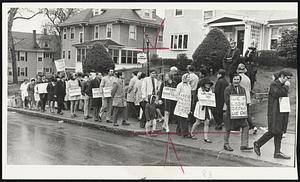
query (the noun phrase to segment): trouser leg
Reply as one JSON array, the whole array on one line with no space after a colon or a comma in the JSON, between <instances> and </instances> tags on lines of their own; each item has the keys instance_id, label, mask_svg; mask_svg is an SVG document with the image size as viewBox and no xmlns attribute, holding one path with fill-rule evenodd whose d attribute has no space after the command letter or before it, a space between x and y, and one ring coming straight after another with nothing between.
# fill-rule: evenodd
<instances>
[{"instance_id":1,"label":"trouser leg","mask_svg":"<svg viewBox=\"0 0 300 182\"><path fill-rule=\"evenodd\" d=\"M241 146L245 146L248 147L249 132L249 126L244 127L242 128L241 139Z\"/></svg>"},{"instance_id":2,"label":"trouser leg","mask_svg":"<svg viewBox=\"0 0 300 182\"><path fill-rule=\"evenodd\" d=\"M128 114L127 107L123 107L122 110L122 117L123 121L127 121L128 119Z\"/></svg>"},{"instance_id":3,"label":"trouser leg","mask_svg":"<svg viewBox=\"0 0 300 182\"><path fill-rule=\"evenodd\" d=\"M107 120L111 120L112 112L113 108L112 107L112 98L108 98L107 113L106 111L107 116Z\"/></svg>"},{"instance_id":4,"label":"trouser leg","mask_svg":"<svg viewBox=\"0 0 300 182\"><path fill-rule=\"evenodd\" d=\"M250 110L250 106L251 105L247 104L247 109L248 117L247 122L248 120L249 129L253 129L254 128L254 124L253 123L251 114Z\"/></svg>"},{"instance_id":5,"label":"trouser leg","mask_svg":"<svg viewBox=\"0 0 300 182\"><path fill-rule=\"evenodd\" d=\"M102 119L104 118L106 121L107 117L106 119L106 113L108 102L108 98L102 98L102 106L100 110L100 113L99 114Z\"/></svg>"},{"instance_id":6,"label":"trouser leg","mask_svg":"<svg viewBox=\"0 0 300 182\"><path fill-rule=\"evenodd\" d=\"M169 121L170 113L167 111L165 111L164 116L164 120L163 127L167 130L165 131L169 131Z\"/></svg>"},{"instance_id":7,"label":"trouser leg","mask_svg":"<svg viewBox=\"0 0 300 182\"><path fill-rule=\"evenodd\" d=\"M279 153L281 148L281 146L282 134L275 134L274 137L274 146L275 150L274 153Z\"/></svg>"},{"instance_id":8,"label":"trouser leg","mask_svg":"<svg viewBox=\"0 0 300 182\"><path fill-rule=\"evenodd\" d=\"M86 96L84 100L84 115L85 117L89 116L89 96Z\"/></svg>"},{"instance_id":9,"label":"trouser leg","mask_svg":"<svg viewBox=\"0 0 300 182\"><path fill-rule=\"evenodd\" d=\"M62 107L63 103L61 101L57 101L57 113L60 113L62 109L63 105Z\"/></svg>"},{"instance_id":10,"label":"trouser leg","mask_svg":"<svg viewBox=\"0 0 300 182\"><path fill-rule=\"evenodd\" d=\"M230 131L225 131L224 136L224 145L229 145L229 143Z\"/></svg>"},{"instance_id":11,"label":"trouser leg","mask_svg":"<svg viewBox=\"0 0 300 182\"><path fill-rule=\"evenodd\" d=\"M113 112L113 120L114 124L117 124L118 115L119 109L118 107L114 107Z\"/></svg>"},{"instance_id":12,"label":"trouser leg","mask_svg":"<svg viewBox=\"0 0 300 182\"><path fill-rule=\"evenodd\" d=\"M188 123L186 118L180 118L181 131L183 135L188 135L189 134Z\"/></svg>"},{"instance_id":13,"label":"trouser leg","mask_svg":"<svg viewBox=\"0 0 300 182\"><path fill-rule=\"evenodd\" d=\"M269 131L267 132L257 140L257 143L260 148L262 146L271 139L274 135Z\"/></svg>"},{"instance_id":14,"label":"trouser leg","mask_svg":"<svg viewBox=\"0 0 300 182\"><path fill-rule=\"evenodd\" d=\"M141 107L143 112L142 117L140 122L140 126L143 127L145 127L146 119L145 115L145 111L146 101L142 101L140 104Z\"/></svg>"}]
</instances>

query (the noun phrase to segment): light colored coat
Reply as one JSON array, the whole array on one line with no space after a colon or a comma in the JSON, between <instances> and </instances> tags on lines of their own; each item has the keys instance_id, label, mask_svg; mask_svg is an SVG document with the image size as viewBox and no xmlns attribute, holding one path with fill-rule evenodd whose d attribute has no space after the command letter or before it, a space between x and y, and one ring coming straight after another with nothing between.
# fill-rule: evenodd
<instances>
[{"instance_id":1,"label":"light colored coat","mask_svg":"<svg viewBox=\"0 0 300 182\"><path fill-rule=\"evenodd\" d=\"M153 89L153 87L151 77L148 77L144 78L144 79L142 83L142 99L148 101L149 99L148 97L152 95ZM154 78L155 88L155 95L157 95L158 89L158 82L156 78Z\"/></svg>"},{"instance_id":2,"label":"light colored coat","mask_svg":"<svg viewBox=\"0 0 300 182\"><path fill-rule=\"evenodd\" d=\"M30 83L30 82L27 83L23 82L20 87L21 93L21 97L24 102L25 98L26 96L27 98L28 94L27 88Z\"/></svg>"},{"instance_id":3,"label":"light colored coat","mask_svg":"<svg viewBox=\"0 0 300 182\"><path fill-rule=\"evenodd\" d=\"M139 80L138 79L134 86L135 100L135 105L140 105L140 101L141 103L143 99L142 98L142 85L144 77L143 79Z\"/></svg>"},{"instance_id":4,"label":"light colored coat","mask_svg":"<svg viewBox=\"0 0 300 182\"><path fill-rule=\"evenodd\" d=\"M135 84L138 80L137 76L135 76L130 80L127 92L127 102L135 102L135 93L134 86Z\"/></svg>"},{"instance_id":5,"label":"light colored coat","mask_svg":"<svg viewBox=\"0 0 300 182\"><path fill-rule=\"evenodd\" d=\"M113 87L113 83L116 81L116 77L107 75L105 76L101 79L100 87L99 85L100 91L102 94L103 92L103 88L106 87L111 87L111 88Z\"/></svg>"},{"instance_id":6,"label":"light colored coat","mask_svg":"<svg viewBox=\"0 0 300 182\"><path fill-rule=\"evenodd\" d=\"M241 79L240 86L241 86L245 89L246 93L246 96L247 104L251 104L251 98L250 94L251 86L251 82L248 76L243 73L239 73L240 77L241 75Z\"/></svg>"},{"instance_id":7,"label":"light colored coat","mask_svg":"<svg viewBox=\"0 0 300 182\"><path fill-rule=\"evenodd\" d=\"M124 107L126 106L125 91L125 87L123 81L121 79L117 79L117 81L113 83L113 86L111 94L112 96L112 106L117 107Z\"/></svg>"},{"instance_id":8,"label":"light colored coat","mask_svg":"<svg viewBox=\"0 0 300 182\"><path fill-rule=\"evenodd\" d=\"M203 105L202 106L199 100L196 104L194 112L194 117L195 117L201 120L205 120L205 109L202 109ZM198 101L200 98L201 93L206 92L200 87L198 90ZM209 116L209 118L212 118L212 115L210 107L208 110ZM212 93L212 90L210 89L209 93Z\"/></svg>"}]
</instances>

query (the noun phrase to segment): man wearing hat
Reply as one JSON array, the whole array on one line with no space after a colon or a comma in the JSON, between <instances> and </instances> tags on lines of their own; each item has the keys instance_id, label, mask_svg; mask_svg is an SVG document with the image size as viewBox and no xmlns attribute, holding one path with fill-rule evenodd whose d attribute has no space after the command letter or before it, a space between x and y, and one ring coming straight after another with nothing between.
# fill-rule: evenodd
<instances>
[{"instance_id":1,"label":"man wearing hat","mask_svg":"<svg viewBox=\"0 0 300 182\"><path fill-rule=\"evenodd\" d=\"M241 52L240 49L237 48L236 43L235 41L230 41L230 48L227 53L224 60L223 65L224 68L231 78L232 76L236 71L238 65L240 61L240 56Z\"/></svg>"},{"instance_id":2,"label":"man wearing hat","mask_svg":"<svg viewBox=\"0 0 300 182\"><path fill-rule=\"evenodd\" d=\"M253 134L255 134L257 133L257 129L254 125L252 121L252 118L250 114L251 112L250 113L251 98L250 94L251 86L251 82L249 78L245 73L247 72L247 70L244 64L241 63L238 65L237 72L241 77L241 80L240 85L245 89L246 93L247 106L248 118L249 129L253 129L254 130Z\"/></svg>"},{"instance_id":3,"label":"man wearing hat","mask_svg":"<svg viewBox=\"0 0 300 182\"><path fill-rule=\"evenodd\" d=\"M281 144L282 136L287 127L288 123L289 112L280 112L280 99L283 97L288 97L288 92L292 75L289 71L280 71L279 74L279 78L271 83L270 86L268 98L268 109L267 113L268 123L268 131L264 135L254 142L254 149L255 153L259 156L261 155L260 148L267 142L274 137L274 145L275 149L274 154L274 158L285 159L289 159L292 157L284 155L281 151Z\"/></svg>"},{"instance_id":4,"label":"man wearing hat","mask_svg":"<svg viewBox=\"0 0 300 182\"><path fill-rule=\"evenodd\" d=\"M223 69L219 69L218 72L217 76L218 80L216 81L215 90L216 104L216 108L213 110L216 111L212 113L214 113L214 117L216 122L216 126L215 129L220 130L222 129L223 120L223 116L224 100L224 92L225 88L229 85L228 81L225 78L225 70Z\"/></svg>"},{"instance_id":5,"label":"man wearing hat","mask_svg":"<svg viewBox=\"0 0 300 182\"><path fill-rule=\"evenodd\" d=\"M174 78L174 82L175 81L177 85L181 82L181 77L179 73L178 75L178 71L177 67L173 66L170 68L170 73L173 74Z\"/></svg>"}]
</instances>

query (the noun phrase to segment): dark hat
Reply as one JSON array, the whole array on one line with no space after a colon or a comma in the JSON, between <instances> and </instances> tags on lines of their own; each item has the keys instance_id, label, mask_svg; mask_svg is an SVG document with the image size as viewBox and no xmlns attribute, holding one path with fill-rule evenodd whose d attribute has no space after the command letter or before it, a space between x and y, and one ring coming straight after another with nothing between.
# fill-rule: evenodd
<instances>
[{"instance_id":1,"label":"dark hat","mask_svg":"<svg viewBox=\"0 0 300 182\"><path fill-rule=\"evenodd\" d=\"M226 71L223 69L219 69L218 72L219 74L224 75L225 75Z\"/></svg>"},{"instance_id":2,"label":"dark hat","mask_svg":"<svg viewBox=\"0 0 300 182\"><path fill-rule=\"evenodd\" d=\"M238 66L237 71L237 73L246 73L247 71L247 70L244 64L240 63Z\"/></svg>"},{"instance_id":3,"label":"dark hat","mask_svg":"<svg viewBox=\"0 0 300 182\"><path fill-rule=\"evenodd\" d=\"M207 77L206 77L201 80L201 84L200 84L202 88L205 84L210 84L211 87L214 83Z\"/></svg>"}]
</instances>

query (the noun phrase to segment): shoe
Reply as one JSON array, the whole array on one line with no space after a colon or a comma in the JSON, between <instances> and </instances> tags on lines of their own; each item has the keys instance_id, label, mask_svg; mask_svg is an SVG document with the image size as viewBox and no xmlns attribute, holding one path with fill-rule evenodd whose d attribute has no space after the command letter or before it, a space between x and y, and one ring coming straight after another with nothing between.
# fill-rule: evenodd
<instances>
[{"instance_id":1,"label":"shoe","mask_svg":"<svg viewBox=\"0 0 300 182\"><path fill-rule=\"evenodd\" d=\"M84 119L88 119L90 117L86 116L85 115Z\"/></svg>"},{"instance_id":2,"label":"shoe","mask_svg":"<svg viewBox=\"0 0 300 182\"><path fill-rule=\"evenodd\" d=\"M74 114L73 113L74 117L78 117L76 116L78 115Z\"/></svg>"},{"instance_id":3,"label":"shoe","mask_svg":"<svg viewBox=\"0 0 300 182\"><path fill-rule=\"evenodd\" d=\"M258 131L257 127L254 127L253 130L253 134L256 135L257 133L257 129Z\"/></svg>"},{"instance_id":4,"label":"shoe","mask_svg":"<svg viewBox=\"0 0 300 182\"><path fill-rule=\"evenodd\" d=\"M108 123L114 123L112 121L108 120L105 121Z\"/></svg>"},{"instance_id":5,"label":"shoe","mask_svg":"<svg viewBox=\"0 0 300 182\"><path fill-rule=\"evenodd\" d=\"M213 142L209 139L205 139L203 140L207 143L211 143Z\"/></svg>"},{"instance_id":6,"label":"shoe","mask_svg":"<svg viewBox=\"0 0 300 182\"><path fill-rule=\"evenodd\" d=\"M261 147L259 147L257 142L254 142L253 144L255 153L259 156L261 155L260 148Z\"/></svg>"},{"instance_id":7,"label":"shoe","mask_svg":"<svg viewBox=\"0 0 300 182\"><path fill-rule=\"evenodd\" d=\"M224 149L227 151L231 151L230 152L234 150L228 145L224 145Z\"/></svg>"},{"instance_id":8,"label":"shoe","mask_svg":"<svg viewBox=\"0 0 300 182\"><path fill-rule=\"evenodd\" d=\"M116 122L113 126L119 126Z\"/></svg>"},{"instance_id":9,"label":"shoe","mask_svg":"<svg viewBox=\"0 0 300 182\"><path fill-rule=\"evenodd\" d=\"M122 125L129 125L131 124L126 121L124 121L123 120Z\"/></svg>"},{"instance_id":10,"label":"shoe","mask_svg":"<svg viewBox=\"0 0 300 182\"><path fill-rule=\"evenodd\" d=\"M63 115L63 112L61 112L57 114L62 115Z\"/></svg>"},{"instance_id":11,"label":"shoe","mask_svg":"<svg viewBox=\"0 0 300 182\"><path fill-rule=\"evenodd\" d=\"M157 137L159 135L152 133L149 135L152 137Z\"/></svg>"},{"instance_id":12,"label":"shoe","mask_svg":"<svg viewBox=\"0 0 300 182\"><path fill-rule=\"evenodd\" d=\"M252 148L254 147L242 146L240 148L241 151L246 151L254 149Z\"/></svg>"},{"instance_id":13,"label":"shoe","mask_svg":"<svg viewBox=\"0 0 300 182\"><path fill-rule=\"evenodd\" d=\"M196 140L198 139L195 135L191 135L191 139Z\"/></svg>"},{"instance_id":14,"label":"shoe","mask_svg":"<svg viewBox=\"0 0 300 182\"><path fill-rule=\"evenodd\" d=\"M95 118L94 121L97 122L99 121L98 118Z\"/></svg>"},{"instance_id":15,"label":"shoe","mask_svg":"<svg viewBox=\"0 0 300 182\"><path fill-rule=\"evenodd\" d=\"M74 118L75 117L73 113L71 116L71 118Z\"/></svg>"},{"instance_id":16,"label":"shoe","mask_svg":"<svg viewBox=\"0 0 300 182\"><path fill-rule=\"evenodd\" d=\"M184 138L191 138L193 137L189 134L187 135L183 135Z\"/></svg>"},{"instance_id":17,"label":"shoe","mask_svg":"<svg viewBox=\"0 0 300 182\"><path fill-rule=\"evenodd\" d=\"M222 130L222 125L218 125L214 128L217 130Z\"/></svg>"},{"instance_id":18,"label":"shoe","mask_svg":"<svg viewBox=\"0 0 300 182\"><path fill-rule=\"evenodd\" d=\"M274 156L274 158L285 159L291 159L291 157L289 156L287 156L281 152L277 153L275 153Z\"/></svg>"}]
</instances>

